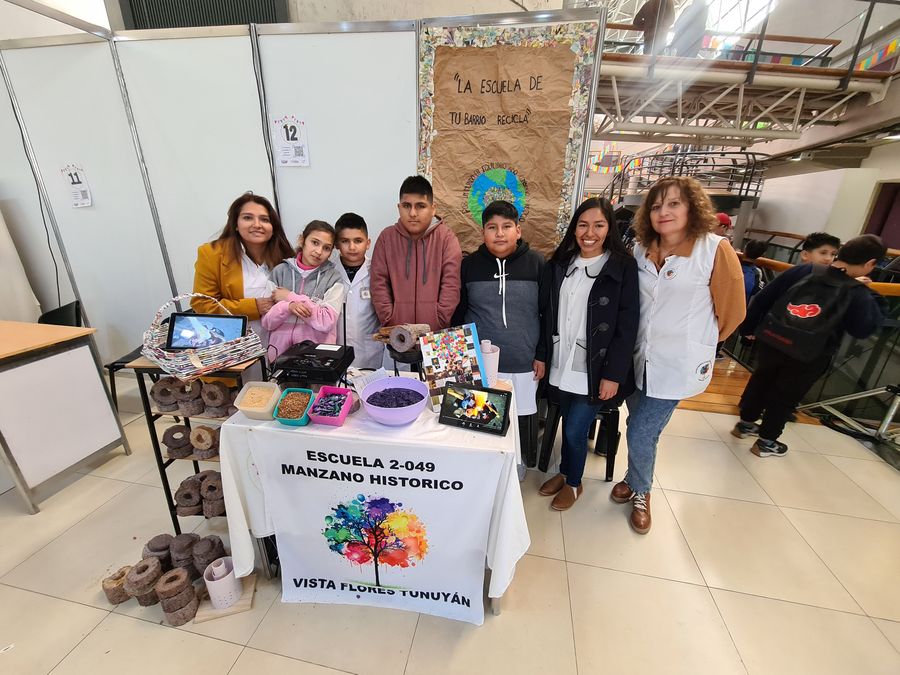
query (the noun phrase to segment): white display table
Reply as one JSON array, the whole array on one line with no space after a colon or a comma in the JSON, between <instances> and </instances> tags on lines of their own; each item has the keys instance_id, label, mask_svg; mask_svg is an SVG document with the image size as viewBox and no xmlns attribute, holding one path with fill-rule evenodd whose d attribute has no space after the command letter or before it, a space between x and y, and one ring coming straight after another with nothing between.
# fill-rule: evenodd
<instances>
[{"instance_id":1,"label":"white display table","mask_svg":"<svg viewBox=\"0 0 900 675\"><path fill-rule=\"evenodd\" d=\"M422 590L430 590L428 574L437 574L449 589L477 587L477 604L480 608L485 565L492 570L488 596L499 599L512 581L516 563L531 545L517 476L518 438L514 406L509 431L502 437L441 425L427 408L412 425L388 428L370 419L363 408L349 417L341 428L322 425L288 427L274 421L254 421L238 413L222 426L220 445L221 469L233 559L237 575L247 576L254 568L253 538L276 534L286 601L333 602L398 607L480 623L483 618L453 614L453 591L445 599L437 592L428 594L436 603L402 601ZM418 551L420 558L396 561L390 551L381 557L380 581L373 583L372 558L359 543L350 542L351 548L325 539L331 518L339 515L331 507L358 504L381 498L401 515L427 530L427 552ZM317 569L316 582L326 587L329 577L351 579L356 595L336 589L309 588L309 575ZM456 587L452 581L463 569L472 570ZM293 569L289 559L299 558Z\"/></svg>"},{"instance_id":2,"label":"white display table","mask_svg":"<svg viewBox=\"0 0 900 675\"><path fill-rule=\"evenodd\" d=\"M99 370L90 338L95 329L5 321L0 322L0 454L32 513L37 513L40 493L48 480L120 445L130 454L121 425Z\"/></svg>"}]
</instances>

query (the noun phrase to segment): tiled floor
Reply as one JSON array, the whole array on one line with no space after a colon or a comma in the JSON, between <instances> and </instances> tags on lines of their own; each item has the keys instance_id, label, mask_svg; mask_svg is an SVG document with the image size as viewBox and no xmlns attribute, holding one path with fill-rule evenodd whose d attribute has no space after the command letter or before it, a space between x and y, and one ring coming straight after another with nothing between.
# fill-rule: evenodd
<instances>
[{"instance_id":1,"label":"tiled floor","mask_svg":"<svg viewBox=\"0 0 900 675\"><path fill-rule=\"evenodd\" d=\"M522 489L533 544L504 600L501 616L488 616L481 627L398 611L356 607L280 604L278 582L260 581L251 612L177 629L163 625L160 607L142 608L132 602L111 611L100 590L100 580L110 571L134 561L144 540L169 527L147 434L133 386L122 380L122 415L134 455L116 455L63 481L38 515L28 516L16 492L0 494L0 673L252 674L403 673L593 673L616 672L708 674L900 673L900 474L860 444L822 427L792 427L783 438L792 448L785 458L758 459L748 452L750 443L729 436L735 418L678 409L662 440L653 495L654 530L643 538L627 527L628 508L609 502L602 457L589 457L583 497L569 513L557 514L535 490L544 476L530 471ZM196 519L188 525L200 532L226 533L223 523ZM615 474L621 478L628 459L623 447Z\"/></svg>"}]
</instances>

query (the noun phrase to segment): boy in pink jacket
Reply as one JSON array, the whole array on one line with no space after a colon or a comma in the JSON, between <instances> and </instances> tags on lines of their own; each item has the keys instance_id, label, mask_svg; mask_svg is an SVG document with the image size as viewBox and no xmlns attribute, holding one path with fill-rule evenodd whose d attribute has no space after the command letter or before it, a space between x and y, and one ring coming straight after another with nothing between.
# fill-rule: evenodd
<instances>
[{"instance_id":1,"label":"boy in pink jacket","mask_svg":"<svg viewBox=\"0 0 900 675\"><path fill-rule=\"evenodd\" d=\"M436 217L431 184L423 176L412 176L405 179L401 185L398 205L399 221L382 232L375 243L370 268L370 289L372 302L381 325L386 326L408 323L426 323L433 331L449 327L460 296L460 269L462 254L457 237L441 219Z\"/></svg>"},{"instance_id":2,"label":"boy in pink jacket","mask_svg":"<svg viewBox=\"0 0 900 675\"><path fill-rule=\"evenodd\" d=\"M269 331L268 359L273 361L288 348L307 339L317 343L335 344L337 324L346 290L338 272L329 258L334 245L335 232L331 225L322 221L312 221L306 227L298 242L298 252L296 258L287 259L275 267L272 273L272 281L278 286L274 293L276 303L262 318L262 326Z\"/></svg>"}]
</instances>

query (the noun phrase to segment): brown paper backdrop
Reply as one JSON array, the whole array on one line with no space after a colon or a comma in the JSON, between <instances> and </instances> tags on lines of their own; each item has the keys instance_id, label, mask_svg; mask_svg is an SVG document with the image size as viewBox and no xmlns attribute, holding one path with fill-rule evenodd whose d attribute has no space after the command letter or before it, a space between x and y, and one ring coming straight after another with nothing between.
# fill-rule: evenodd
<instances>
[{"instance_id":1,"label":"brown paper backdrop","mask_svg":"<svg viewBox=\"0 0 900 675\"><path fill-rule=\"evenodd\" d=\"M437 212L458 235L463 250L473 252L482 242L481 223L474 221L469 208L469 191L474 178L487 169L501 168L513 171L525 187L526 201L521 223L524 239L542 253L549 254L556 247L556 225L562 192L565 151L571 117L570 103L575 59L570 44L534 48L525 46L461 47L440 46L436 50L434 69L434 138L431 145L432 177ZM482 94L483 80L488 90L505 81L511 90L517 78L522 90ZM498 124L498 116L518 116L523 123L527 113L527 123ZM472 123L483 116L484 124ZM465 91L467 81L472 91Z\"/></svg>"}]
</instances>

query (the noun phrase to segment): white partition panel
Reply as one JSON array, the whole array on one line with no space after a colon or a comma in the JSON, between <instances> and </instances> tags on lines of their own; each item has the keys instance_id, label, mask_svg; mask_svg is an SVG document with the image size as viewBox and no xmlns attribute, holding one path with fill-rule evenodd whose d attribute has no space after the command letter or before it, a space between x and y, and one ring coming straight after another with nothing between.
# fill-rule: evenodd
<instances>
[{"instance_id":1,"label":"white partition panel","mask_svg":"<svg viewBox=\"0 0 900 675\"><path fill-rule=\"evenodd\" d=\"M173 272L179 292L191 291L197 246L217 236L226 222L227 207L235 198L249 190L272 199L271 173L266 153L249 35L117 42L117 47Z\"/></svg>"},{"instance_id":2,"label":"white partition panel","mask_svg":"<svg viewBox=\"0 0 900 675\"><path fill-rule=\"evenodd\" d=\"M105 362L137 347L158 306L172 296L115 73L108 43L85 44L6 50L2 53L44 178L61 234L88 317L98 329L97 344ZM59 170L71 161L82 164L93 196L93 206L73 209L69 190Z\"/></svg>"},{"instance_id":3,"label":"white partition panel","mask_svg":"<svg viewBox=\"0 0 900 675\"><path fill-rule=\"evenodd\" d=\"M332 224L342 212L355 211L367 219L371 238L397 220L397 192L403 179L416 171L417 90L415 32L266 35L259 35L260 51L269 119L291 113L307 123L310 167L277 168L276 177L283 220L292 242L310 219L324 219Z\"/></svg>"},{"instance_id":4,"label":"white partition panel","mask_svg":"<svg viewBox=\"0 0 900 675\"><path fill-rule=\"evenodd\" d=\"M0 215L5 221L34 292L41 304L42 311L47 311L72 301L74 297L62 257L58 249L48 218L46 231L42 217L38 192L24 148L23 139L16 121L11 102L0 78ZM58 267L59 277L59 295L57 291L54 258Z\"/></svg>"}]
</instances>

